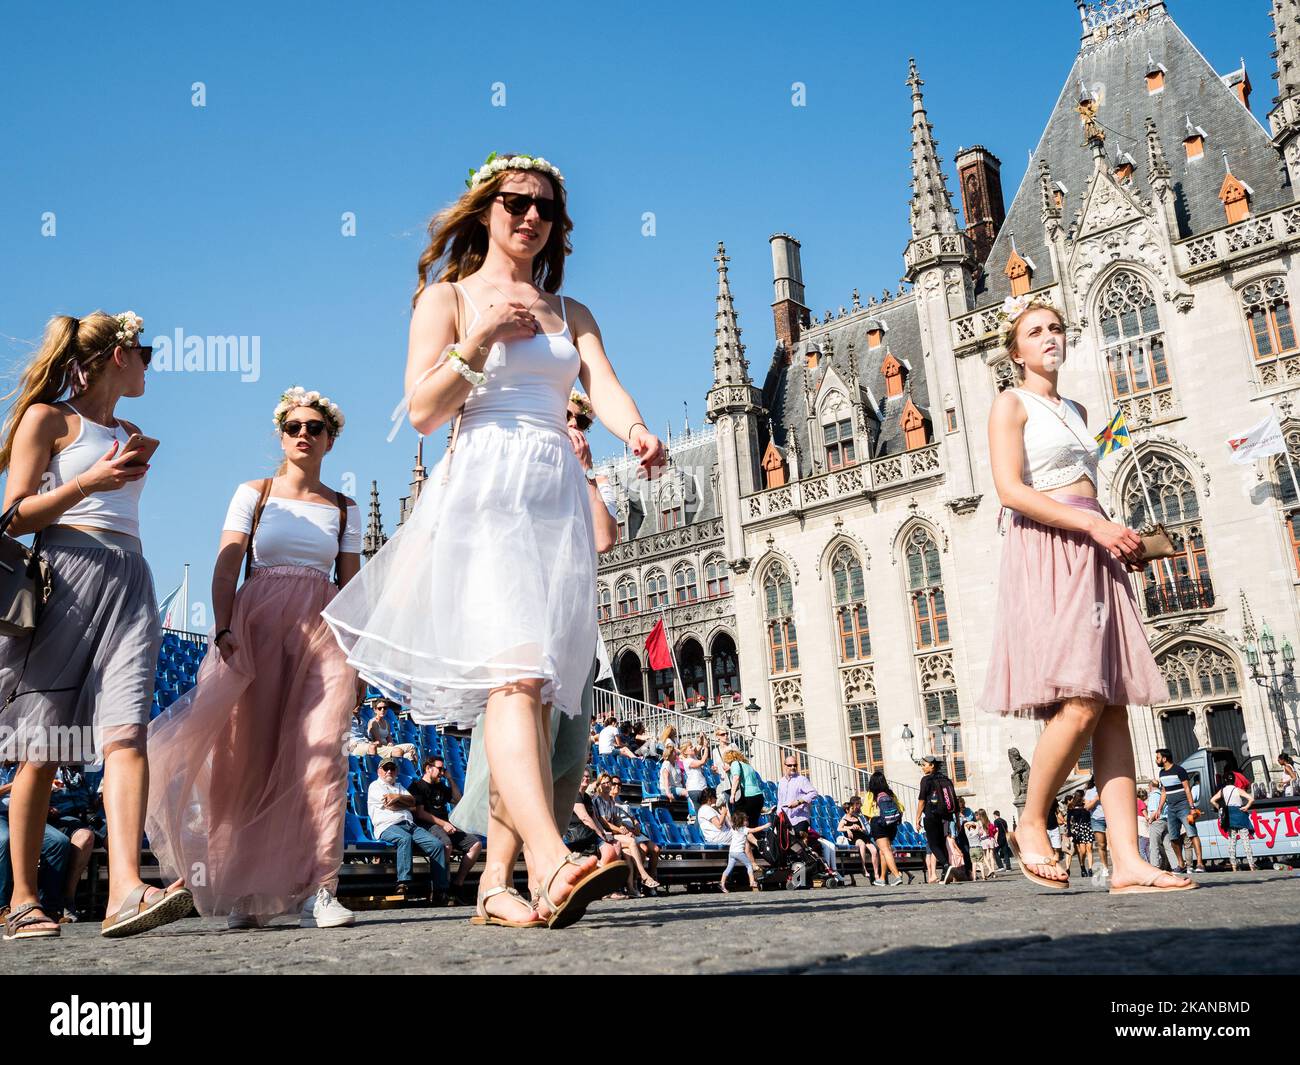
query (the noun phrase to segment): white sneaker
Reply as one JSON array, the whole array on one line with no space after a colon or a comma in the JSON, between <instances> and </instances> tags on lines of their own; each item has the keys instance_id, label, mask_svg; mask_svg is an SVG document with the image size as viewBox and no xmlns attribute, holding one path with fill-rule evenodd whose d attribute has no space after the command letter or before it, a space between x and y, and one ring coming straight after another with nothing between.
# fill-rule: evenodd
<instances>
[{"instance_id":1,"label":"white sneaker","mask_svg":"<svg viewBox=\"0 0 1300 1065\"><path fill-rule=\"evenodd\" d=\"M871 881L873 887L883 887L887 886L885 881L877 878Z\"/></svg>"},{"instance_id":2,"label":"white sneaker","mask_svg":"<svg viewBox=\"0 0 1300 1065\"><path fill-rule=\"evenodd\" d=\"M890 886L900 886L903 882L903 878L900 874L899 876L889 878L888 882Z\"/></svg>"},{"instance_id":3,"label":"white sneaker","mask_svg":"<svg viewBox=\"0 0 1300 1065\"><path fill-rule=\"evenodd\" d=\"M339 902L326 888L322 887L315 896L304 903L300 923L302 927L316 927L325 928L354 925L355 921L355 914Z\"/></svg>"}]
</instances>

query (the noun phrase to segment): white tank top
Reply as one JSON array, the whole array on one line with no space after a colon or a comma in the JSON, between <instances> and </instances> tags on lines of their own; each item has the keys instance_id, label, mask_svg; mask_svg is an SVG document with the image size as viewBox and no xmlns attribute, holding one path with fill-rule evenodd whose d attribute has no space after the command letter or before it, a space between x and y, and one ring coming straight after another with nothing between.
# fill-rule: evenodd
<instances>
[{"instance_id":1,"label":"white tank top","mask_svg":"<svg viewBox=\"0 0 1300 1065\"><path fill-rule=\"evenodd\" d=\"M1097 487L1097 463L1095 443L1073 401L1063 399L1057 404L1024 389L1012 388L1027 412L1027 421L1024 428L1024 452L1022 462L1022 482L1041 492L1064 486L1086 477Z\"/></svg>"},{"instance_id":2,"label":"white tank top","mask_svg":"<svg viewBox=\"0 0 1300 1065\"><path fill-rule=\"evenodd\" d=\"M88 497L79 499L59 517L57 524L82 526L120 532L139 538L139 500L146 478L142 477L116 490L91 493ZM79 418L80 428L74 441L52 457L46 471L54 488L74 480L93 466L116 440L119 445L119 455L130 434L121 425L110 429L79 414L69 403L60 403Z\"/></svg>"},{"instance_id":3,"label":"white tank top","mask_svg":"<svg viewBox=\"0 0 1300 1065\"><path fill-rule=\"evenodd\" d=\"M563 328L555 334L540 332L534 336L493 344L483 369L487 379L483 385L473 387L465 401L462 432L483 424L513 426L522 424L566 433L565 413L571 390L578 376L581 358L570 338L567 320L567 302L561 296ZM473 315L466 332L472 331L481 314L463 285L455 282Z\"/></svg>"}]
</instances>

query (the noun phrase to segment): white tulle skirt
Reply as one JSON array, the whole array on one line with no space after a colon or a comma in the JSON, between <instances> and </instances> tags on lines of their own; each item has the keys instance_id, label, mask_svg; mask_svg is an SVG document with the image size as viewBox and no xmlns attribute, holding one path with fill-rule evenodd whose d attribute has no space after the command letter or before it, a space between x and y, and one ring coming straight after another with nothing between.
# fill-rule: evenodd
<instances>
[{"instance_id":1,"label":"white tulle skirt","mask_svg":"<svg viewBox=\"0 0 1300 1065\"><path fill-rule=\"evenodd\" d=\"M585 477L567 435L552 429L489 423L462 427L447 485L442 483L447 456L431 471L410 517L322 612L358 675L410 710L417 722L471 727L485 708L490 690L523 679L543 679L542 700L570 716L578 715L596 638L594 533Z\"/></svg>"}]
</instances>

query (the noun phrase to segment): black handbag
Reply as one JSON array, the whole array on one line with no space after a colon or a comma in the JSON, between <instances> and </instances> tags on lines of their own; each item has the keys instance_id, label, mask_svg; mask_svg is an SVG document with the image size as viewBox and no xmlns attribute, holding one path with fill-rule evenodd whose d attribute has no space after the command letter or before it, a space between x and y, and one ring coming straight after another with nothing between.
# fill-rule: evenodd
<instances>
[{"instance_id":1,"label":"black handbag","mask_svg":"<svg viewBox=\"0 0 1300 1065\"><path fill-rule=\"evenodd\" d=\"M40 533L30 549L6 532L15 516L22 500L18 500L0 516L0 635L23 636L34 633L43 608L48 601L52 590L53 573L49 565L40 554Z\"/></svg>"}]
</instances>

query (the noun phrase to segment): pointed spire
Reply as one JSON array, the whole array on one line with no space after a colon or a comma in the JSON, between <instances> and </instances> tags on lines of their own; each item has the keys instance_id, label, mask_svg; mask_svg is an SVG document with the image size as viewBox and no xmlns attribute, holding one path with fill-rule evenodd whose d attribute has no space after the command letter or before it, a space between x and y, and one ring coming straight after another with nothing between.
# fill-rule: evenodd
<instances>
[{"instance_id":1,"label":"pointed spire","mask_svg":"<svg viewBox=\"0 0 1300 1065\"><path fill-rule=\"evenodd\" d=\"M377 481L372 480L370 498L369 515L367 528L363 541L362 554L369 560L388 542L383 530Z\"/></svg>"},{"instance_id":2,"label":"pointed spire","mask_svg":"<svg viewBox=\"0 0 1300 1065\"><path fill-rule=\"evenodd\" d=\"M741 333L728 280L727 264L729 260L723 242L719 240L714 260L717 264L718 286L716 299L714 369L714 385L751 384L748 374L748 363L744 356L744 346L740 341Z\"/></svg>"},{"instance_id":3,"label":"pointed spire","mask_svg":"<svg viewBox=\"0 0 1300 1065\"><path fill-rule=\"evenodd\" d=\"M684 415L684 428L683 435L688 438L691 434L691 429L689 419L689 405L687 401L683 401Z\"/></svg>"},{"instance_id":4,"label":"pointed spire","mask_svg":"<svg viewBox=\"0 0 1300 1065\"><path fill-rule=\"evenodd\" d=\"M919 76L914 59L909 59L909 76L906 82L912 93L912 196L910 213L913 238L921 238L937 233L954 233L958 231L957 221L939 160L936 141L925 109L921 87L924 83Z\"/></svg>"},{"instance_id":5,"label":"pointed spire","mask_svg":"<svg viewBox=\"0 0 1300 1065\"><path fill-rule=\"evenodd\" d=\"M1052 218L1061 218L1061 208L1057 204L1055 192L1052 185L1049 165L1045 156L1040 159L1039 172L1040 212L1042 221L1045 222Z\"/></svg>"},{"instance_id":6,"label":"pointed spire","mask_svg":"<svg viewBox=\"0 0 1300 1065\"><path fill-rule=\"evenodd\" d=\"M1153 117L1148 116L1145 121L1145 126L1148 160L1148 170L1149 178L1153 183L1158 180L1167 181L1170 177L1170 170Z\"/></svg>"},{"instance_id":7,"label":"pointed spire","mask_svg":"<svg viewBox=\"0 0 1300 1065\"><path fill-rule=\"evenodd\" d=\"M1272 75L1278 83L1278 94L1274 102L1276 103L1300 90L1300 0L1274 0L1271 13L1275 29L1270 35L1275 40L1275 49L1271 54L1277 61L1277 71Z\"/></svg>"}]
</instances>

